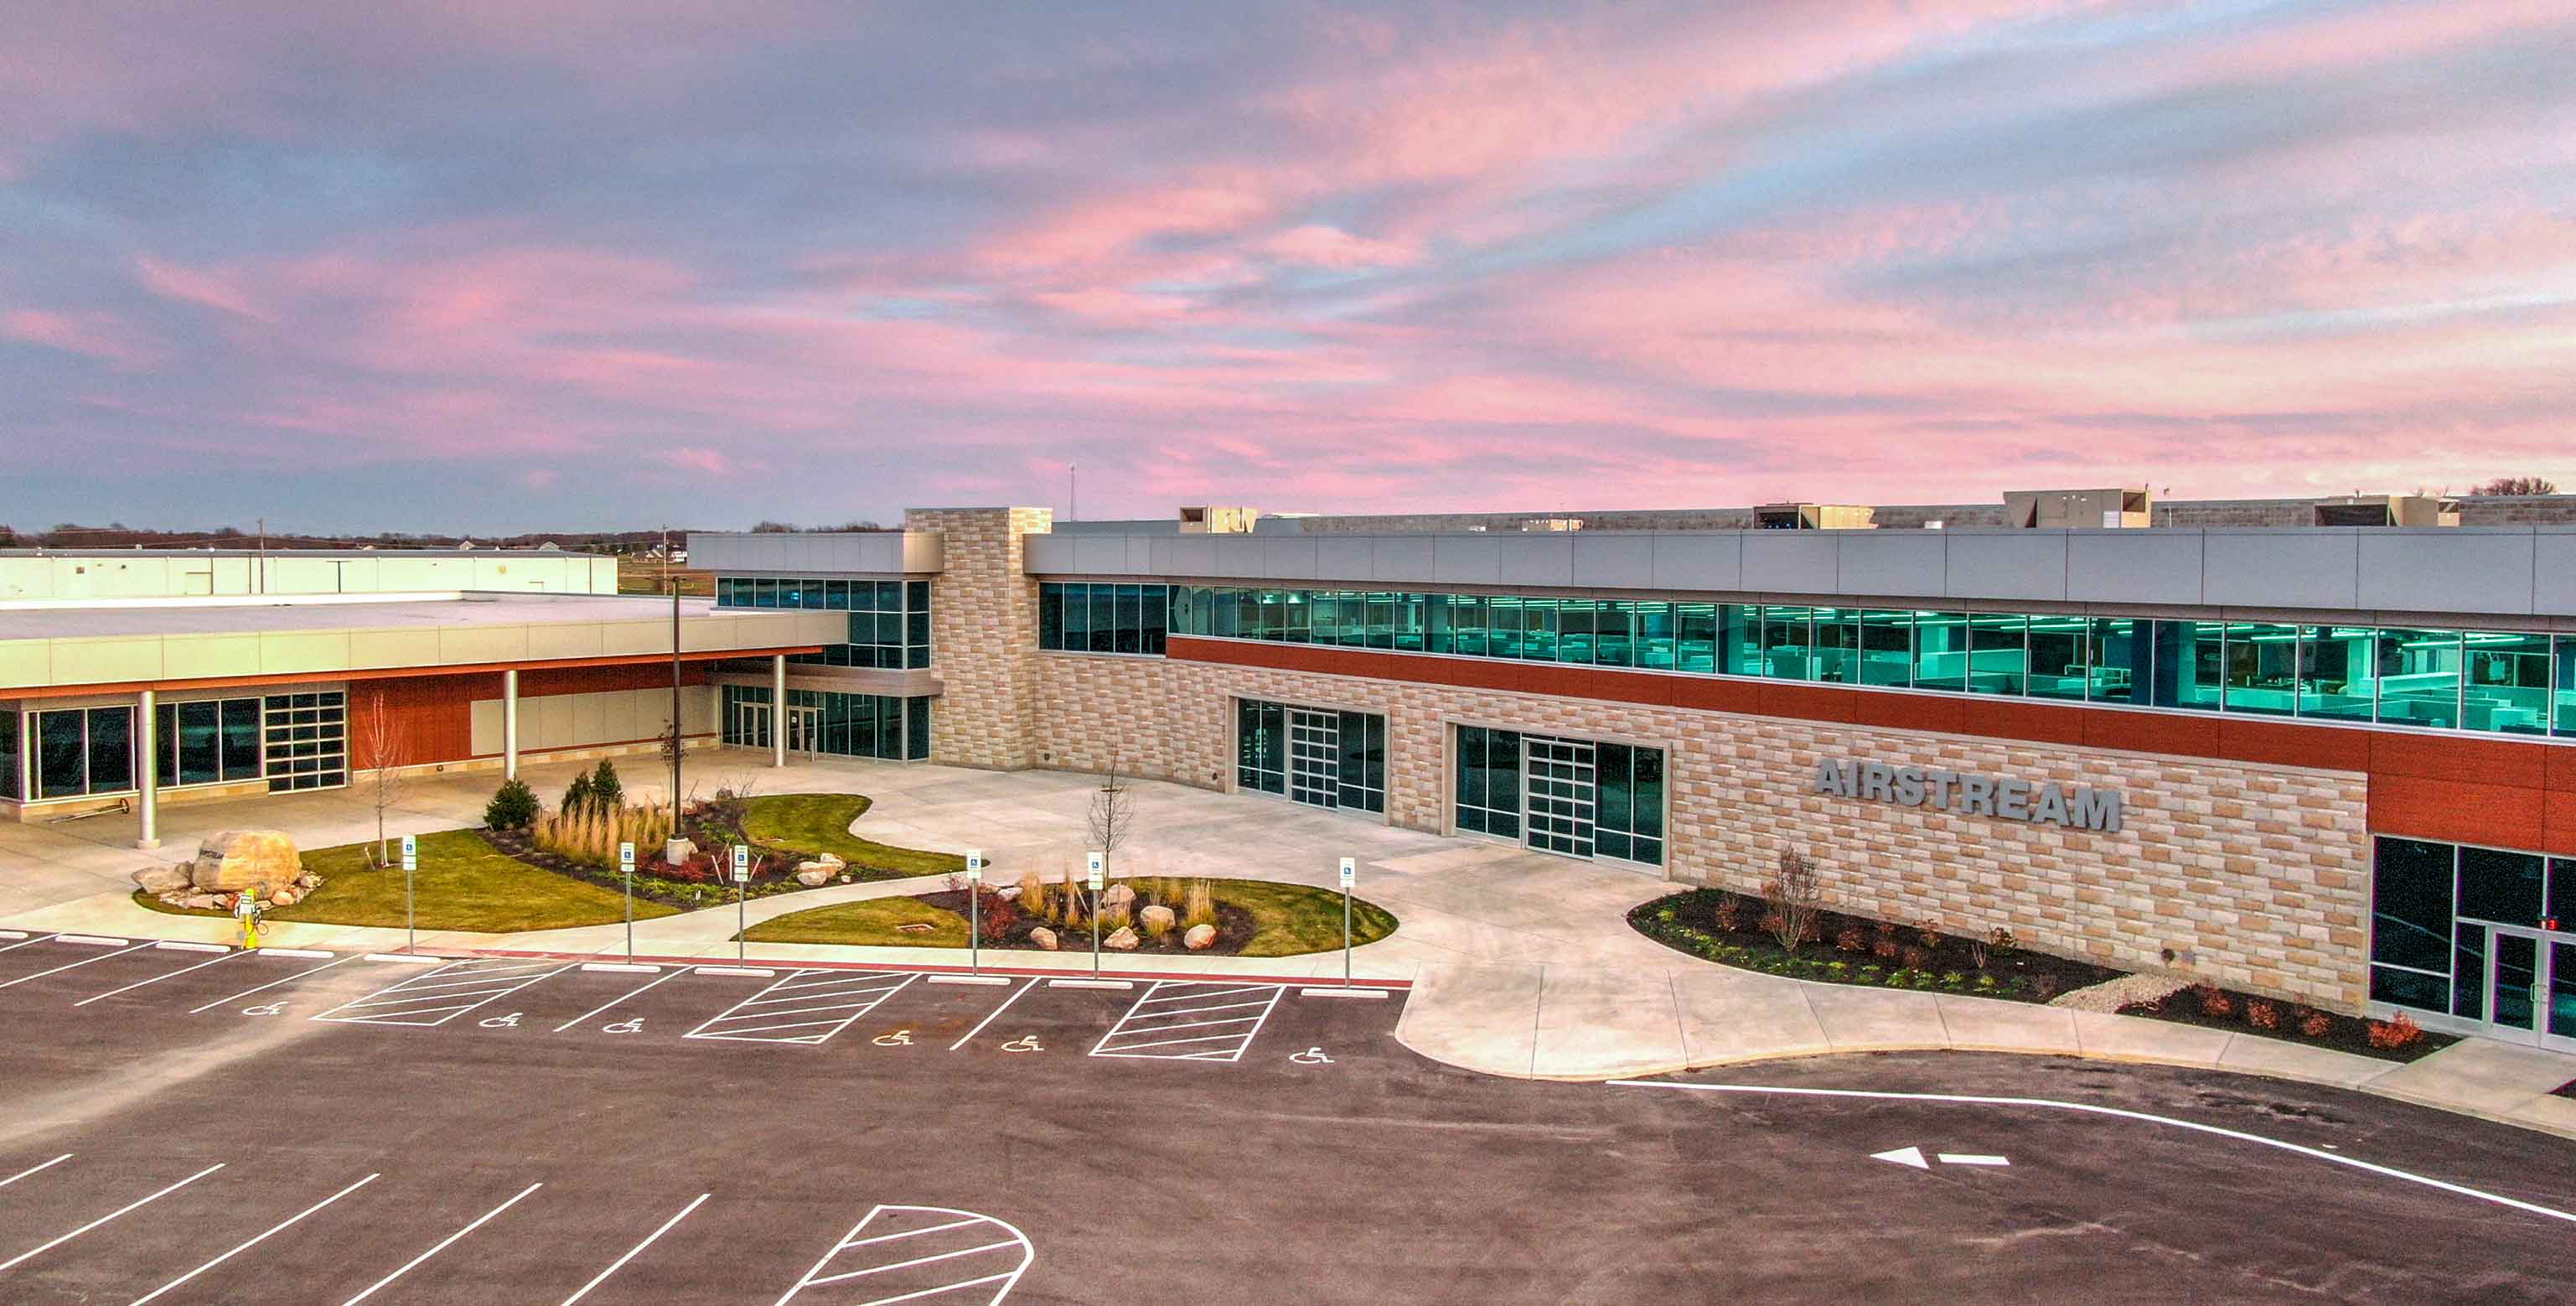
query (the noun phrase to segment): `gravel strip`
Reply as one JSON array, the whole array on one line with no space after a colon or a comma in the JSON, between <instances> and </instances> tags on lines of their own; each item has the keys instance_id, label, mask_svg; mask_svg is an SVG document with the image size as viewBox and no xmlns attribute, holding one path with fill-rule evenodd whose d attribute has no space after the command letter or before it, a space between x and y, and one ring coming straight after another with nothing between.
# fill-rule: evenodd
<instances>
[{"instance_id":1,"label":"gravel strip","mask_svg":"<svg viewBox=\"0 0 2576 1306\"><path fill-rule=\"evenodd\" d=\"M2051 1000L2047 1006L2114 1014L2124 1006L2159 1001L2191 985L2191 981L2167 975L2131 974L2098 984L2067 992Z\"/></svg>"}]
</instances>

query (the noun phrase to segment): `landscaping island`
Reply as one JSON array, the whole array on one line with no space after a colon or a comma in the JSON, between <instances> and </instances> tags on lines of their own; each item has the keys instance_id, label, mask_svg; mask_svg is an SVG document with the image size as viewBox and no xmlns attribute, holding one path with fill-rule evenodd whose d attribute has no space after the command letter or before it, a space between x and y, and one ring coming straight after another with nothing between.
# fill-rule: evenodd
<instances>
[{"instance_id":1,"label":"landscaping island","mask_svg":"<svg viewBox=\"0 0 2576 1306\"><path fill-rule=\"evenodd\" d=\"M1143 877L1111 881L1102 894L1103 951L1126 954L1186 954L1279 957L1329 951L1342 947L1343 899L1337 890L1268 881L1221 878ZM968 896L963 883L940 891L859 901L789 913L751 927L744 936L748 941L964 949L968 944ZM1084 891L1032 875L1013 887L982 889L984 948L1088 952L1093 944ZM1351 942L1355 946L1385 938L1396 930L1396 917L1374 904L1354 899L1351 914ZM1197 947L1190 946L1193 925L1209 926Z\"/></svg>"}]
</instances>

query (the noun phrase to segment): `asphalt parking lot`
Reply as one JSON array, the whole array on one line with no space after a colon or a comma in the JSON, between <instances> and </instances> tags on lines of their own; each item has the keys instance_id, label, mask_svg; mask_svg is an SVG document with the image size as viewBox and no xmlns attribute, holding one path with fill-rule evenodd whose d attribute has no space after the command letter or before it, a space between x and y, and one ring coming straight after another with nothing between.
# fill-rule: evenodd
<instances>
[{"instance_id":1,"label":"asphalt parking lot","mask_svg":"<svg viewBox=\"0 0 2576 1306\"><path fill-rule=\"evenodd\" d=\"M2215 1074L1964 1054L1816 1059L1634 1084L1554 1084L1483 1078L1421 1060L1392 1039L1403 1002L1306 997L1295 987L1234 981L1089 989L1025 979L975 986L883 969L591 970L563 961L493 957L424 964L327 955L249 955L41 937L0 941L0 1299L22 1302L1102 1302L1885 1300L1889 1301L2568 1301L2576 1261L2576 1144L2368 1097Z\"/></svg>"}]
</instances>

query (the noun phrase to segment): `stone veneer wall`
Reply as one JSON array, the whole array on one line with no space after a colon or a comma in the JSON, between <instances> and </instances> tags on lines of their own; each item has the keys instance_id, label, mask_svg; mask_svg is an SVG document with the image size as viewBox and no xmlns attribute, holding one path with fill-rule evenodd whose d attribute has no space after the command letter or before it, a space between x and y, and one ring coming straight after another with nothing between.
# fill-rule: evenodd
<instances>
[{"instance_id":1,"label":"stone veneer wall","mask_svg":"<svg viewBox=\"0 0 2576 1306\"><path fill-rule=\"evenodd\" d=\"M1447 723L1459 720L1541 732L1625 738L1668 748L1670 878L1757 891L1785 842L1800 843L1819 864L1832 905L1868 915L1978 934L2005 927L2028 946L2127 968L2164 968L2163 949L2176 952L2171 968L2241 988L2352 1011L2365 1000L2367 884L2366 779L2358 774L2090 751L2065 747L1179 661L1045 653L1035 655L1038 766L1074 770L1121 769L1212 789L1230 779L1231 699L1240 696L1380 711L1389 717L1389 820L1406 828L1446 831ZM1811 778L1824 755L2119 789L2127 795L2125 830L2106 834L1814 795Z\"/></svg>"},{"instance_id":2,"label":"stone veneer wall","mask_svg":"<svg viewBox=\"0 0 2576 1306\"><path fill-rule=\"evenodd\" d=\"M932 668L945 687L933 706L933 760L945 764L1018 770L1034 765L1035 707L1032 678L1037 640L1036 583L1023 574L1024 535L1051 530L1051 510L1029 508L908 509L905 528L943 533L947 569L932 582Z\"/></svg>"}]
</instances>

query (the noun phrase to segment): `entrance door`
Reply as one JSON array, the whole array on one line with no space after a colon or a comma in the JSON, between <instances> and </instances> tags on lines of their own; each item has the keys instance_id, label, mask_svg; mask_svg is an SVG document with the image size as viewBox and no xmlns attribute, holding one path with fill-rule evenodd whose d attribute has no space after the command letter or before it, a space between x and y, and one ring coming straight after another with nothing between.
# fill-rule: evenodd
<instances>
[{"instance_id":1,"label":"entrance door","mask_svg":"<svg viewBox=\"0 0 2576 1306\"><path fill-rule=\"evenodd\" d=\"M1293 801L1326 809L1337 808L1340 783L1339 713L1289 708L1289 795Z\"/></svg>"},{"instance_id":2,"label":"entrance door","mask_svg":"<svg viewBox=\"0 0 2576 1306\"><path fill-rule=\"evenodd\" d=\"M1595 747L1591 742L1524 736L1527 791L1525 841L1530 848L1585 858L1593 856L1597 792Z\"/></svg>"},{"instance_id":3,"label":"entrance door","mask_svg":"<svg viewBox=\"0 0 2576 1306\"><path fill-rule=\"evenodd\" d=\"M735 717L733 734L741 746L749 748L768 748L771 743L771 706L766 703L739 701L734 704Z\"/></svg>"},{"instance_id":4,"label":"entrance door","mask_svg":"<svg viewBox=\"0 0 2576 1306\"><path fill-rule=\"evenodd\" d=\"M2561 932L2546 935L2543 948L2547 963L2543 977L2545 1009L2542 1039L2545 1045L2576 1052L2576 940Z\"/></svg>"},{"instance_id":5,"label":"entrance door","mask_svg":"<svg viewBox=\"0 0 2576 1306\"><path fill-rule=\"evenodd\" d=\"M821 734L821 709L814 707L792 707L787 708L788 752L813 756L819 751Z\"/></svg>"},{"instance_id":6,"label":"entrance door","mask_svg":"<svg viewBox=\"0 0 2576 1306\"><path fill-rule=\"evenodd\" d=\"M2487 1017L2499 1035L2522 1041L2535 1041L2538 1031L2536 1017L2543 1007L2539 932L2490 926Z\"/></svg>"}]
</instances>

